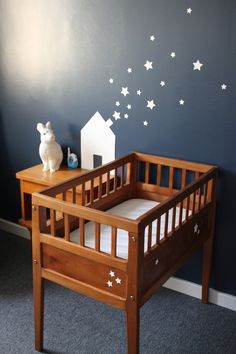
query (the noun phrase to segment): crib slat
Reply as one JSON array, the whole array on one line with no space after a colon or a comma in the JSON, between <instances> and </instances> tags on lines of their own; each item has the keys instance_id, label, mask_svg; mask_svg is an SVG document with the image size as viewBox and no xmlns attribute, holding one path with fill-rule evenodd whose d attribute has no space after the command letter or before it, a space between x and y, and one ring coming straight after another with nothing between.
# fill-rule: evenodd
<instances>
[{"instance_id":1,"label":"crib slat","mask_svg":"<svg viewBox=\"0 0 236 354\"><path fill-rule=\"evenodd\" d=\"M145 165L145 183L147 183L148 185L149 181L149 176L150 170L150 166L149 162L146 162Z\"/></svg>"},{"instance_id":2,"label":"crib slat","mask_svg":"<svg viewBox=\"0 0 236 354\"><path fill-rule=\"evenodd\" d=\"M198 198L199 196L198 203L198 212L201 208L201 188L199 188L198 193Z\"/></svg>"},{"instance_id":3,"label":"crib slat","mask_svg":"<svg viewBox=\"0 0 236 354\"><path fill-rule=\"evenodd\" d=\"M65 240L68 241L69 241L69 232L70 234L69 225L69 216L68 214L64 214L64 226Z\"/></svg>"},{"instance_id":4,"label":"crib slat","mask_svg":"<svg viewBox=\"0 0 236 354\"><path fill-rule=\"evenodd\" d=\"M212 197L213 185L213 181L212 178L209 182L208 180L208 186L207 197L207 201L210 202L212 201Z\"/></svg>"},{"instance_id":5,"label":"crib slat","mask_svg":"<svg viewBox=\"0 0 236 354\"><path fill-rule=\"evenodd\" d=\"M195 214L195 210L196 204L195 206L196 200L196 191L194 191L193 196L193 201L192 212L193 216Z\"/></svg>"},{"instance_id":6,"label":"crib slat","mask_svg":"<svg viewBox=\"0 0 236 354\"><path fill-rule=\"evenodd\" d=\"M130 162L126 164L127 168L126 169L126 184L130 184L131 182L131 164Z\"/></svg>"},{"instance_id":7,"label":"crib slat","mask_svg":"<svg viewBox=\"0 0 236 354\"><path fill-rule=\"evenodd\" d=\"M106 183L106 194L108 195L110 191L110 171L107 172L106 180L107 178Z\"/></svg>"},{"instance_id":8,"label":"crib slat","mask_svg":"<svg viewBox=\"0 0 236 354\"><path fill-rule=\"evenodd\" d=\"M161 182L161 166L159 163L157 166L157 185L160 186Z\"/></svg>"},{"instance_id":9,"label":"crib slat","mask_svg":"<svg viewBox=\"0 0 236 354\"><path fill-rule=\"evenodd\" d=\"M160 218L157 218L156 223L156 244L159 244L160 240Z\"/></svg>"},{"instance_id":10,"label":"crib slat","mask_svg":"<svg viewBox=\"0 0 236 354\"><path fill-rule=\"evenodd\" d=\"M182 169L181 185L181 188L184 188L186 185L186 169Z\"/></svg>"},{"instance_id":11,"label":"crib slat","mask_svg":"<svg viewBox=\"0 0 236 354\"><path fill-rule=\"evenodd\" d=\"M117 229L116 227L112 227L112 240L111 255L114 257L116 257L117 243Z\"/></svg>"},{"instance_id":12,"label":"crib slat","mask_svg":"<svg viewBox=\"0 0 236 354\"><path fill-rule=\"evenodd\" d=\"M168 231L168 223L169 215L169 211L164 214L165 215L165 219L164 234L164 239L168 238L167 237Z\"/></svg>"},{"instance_id":13,"label":"crib slat","mask_svg":"<svg viewBox=\"0 0 236 354\"><path fill-rule=\"evenodd\" d=\"M81 202L82 206L85 206L85 184L83 181L82 185L82 189Z\"/></svg>"},{"instance_id":14,"label":"crib slat","mask_svg":"<svg viewBox=\"0 0 236 354\"><path fill-rule=\"evenodd\" d=\"M175 230L176 216L176 206L173 207L172 218L172 234Z\"/></svg>"},{"instance_id":15,"label":"crib slat","mask_svg":"<svg viewBox=\"0 0 236 354\"><path fill-rule=\"evenodd\" d=\"M123 187L124 183L124 165L122 165L121 168L121 187Z\"/></svg>"},{"instance_id":16,"label":"crib slat","mask_svg":"<svg viewBox=\"0 0 236 354\"><path fill-rule=\"evenodd\" d=\"M62 195L63 199L63 201L66 201L66 191L63 191Z\"/></svg>"},{"instance_id":17,"label":"crib slat","mask_svg":"<svg viewBox=\"0 0 236 354\"><path fill-rule=\"evenodd\" d=\"M204 186L204 201L203 205L205 206L207 201L208 188L208 184L207 182Z\"/></svg>"},{"instance_id":18,"label":"crib slat","mask_svg":"<svg viewBox=\"0 0 236 354\"><path fill-rule=\"evenodd\" d=\"M195 180L199 179L200 175L200 173L201 172L197 171L195 173Z\"/></svg>"},{"instance_id":19,"label":"crib slat","mask_svg":"<svg viewBox=\"0 0 236 354\"><path fill-rule=\"evenodd\" d=\"M79 221L80 237L80 246L84 246L85 235L84 228L84 219L80 218Z\"/></svg>"},{"instance_id":20,"label":"crib slat","mask_svg":"<svg viewBox=\"0 0 236 354\"><path fill-rule=\"evenodd\" d=\"M152 223L148 225L148 241L147 250L149 254L151 250L152 236Z\"/></svg>"},{"instance_id":21,"label":"crib slat","mask_svg":"<svg viewBox=\"0 0 236 354\"><path fill-rule=\"evenodd\" d=\"M174 169L175 168L171 167L169 169L169 189L171 189L172 191L173 187L173 181L174 173Z\"/></svg>"},{"instance_id":22,"label":"crib slat","mask_svg":"<svg viewBox=\"0 0 236 354\"><path fill-rule=\"evenodd\" d=\"M189 208L190 202L190 198L188 195L187 199L186 210L186 220L190 219L189 218Z\"/></svg>"},{"instance_id":23,"label":"crib slat","mask_svg":"<svg viewBox=\"0 0 236 354\"><path fill-rule=\"evenodd\" d=\"M98 191L98 195L99 201L102 197L102 175L99 175L99 184Z\"/></svg>"},{"instance_id":24,"label":"crib slat","mask_svg":"<svg viewBox=\"0 0 236 354\"><path fill-rule=\"evenodd\" d=\"M118 182L117 175L117 168L115 168L114 183L114 191L116 191L118 186L117 183Z\"/></svg>"},{"instance_id":25,"label":"crib slat","mask_svg":"<svg viewBox=\"0 0 236 354\"><path fill-rule=\"evenodd\" d=\"M90 190L90 200L91 206L93 204L94 200L94 179L91 179Z\"/></svg>"},{"instance_id":26,"label":"crib slat","mask_svg":"<svg viewBox=\"0 0 236 354\"><path fill-rule=\"evenodd\" d=\"M76 187L73 187L72 190L72 202L75 203L76 203Z\"/></svg>"},{"instance_id":27,"label":"crib slat","mask_svg":"<svg viewBox=\"0 0 236 354\"><path fill-rule=\"evenodd\" d=\"M183 201L181 201L180 204L179 219L179 225L182 225L182 221L183 211Z\"/></svg>"},{"instance_id":28,"label":"crib slat","mask_svg":"<svg viewBox=\"0 0 236 354\"><path fill-rule=\"evenodd\" d=\"M100 251L100 224L96 222L95 223L95 249L96 251Z\"/></svg>"},{"instance_id":29,"label":"crib slat","mask_svg":"<svg viewBox=\"0 0 236 354\"><path fill-rule=\"evenodd\" d=\"M51 235L54 236L55 236L56 233L55 228L55 218L56 214L55 210L51 209L50 210L50 227Z\"/></svg>"}]
</instances>

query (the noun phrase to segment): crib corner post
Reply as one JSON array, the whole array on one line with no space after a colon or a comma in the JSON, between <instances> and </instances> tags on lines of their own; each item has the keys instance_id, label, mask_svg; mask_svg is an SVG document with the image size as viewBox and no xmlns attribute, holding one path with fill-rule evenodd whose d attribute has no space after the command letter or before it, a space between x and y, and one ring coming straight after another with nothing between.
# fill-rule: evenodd
<instances>
[{"instance_id":1,"label":"crib corner post","mask_svg":"<svg viewBox=\"0 0 236 354\"><path fill-rule=\"evenodd\" d=\"M139 343L140 321L140 303L142 271L142 266L144 254L144 231L138 228L136 233L129 233L129 241L128 264L128 279L127 286L126 313L127 334L128 354L139 354Z\"/></svg>"},{"instance_id":2,"label":"crib corner post","mask_svg":"<svg viewBox=\"0 0 236 354\"><path fill-rule=\"evenodd\" d=\"M211 195L212 201L212 208L210 212L209 221L209 233L210 235L203 245L203 259L202 280L202 303L204 304L208 304L209 296L209 287L212 263L213 245L214 238L215 224L216 202L216 177L213 179Z\"/></svg>"},{"instance_id":3,"label":"crib corner post","mask_svg":"<svg viewBox=\"0 0 236 354\"><path fill-rule=\"evenodd\" d=\"M39 225L40 222L39 217L40 219L39 207L33 205L32 212L32 254L33 276L33 288L34 310L34 319L35 341L35 351L41 352L43 348L43 331L44 309L44 280L42 277L41 259Z\"/></svg>"},{"instance_id":4,"label":"crib corner post","mask_svg":"<svg viewBox=\"0 0 236 354\"><path fill-rule=\"evenodd\" d=\"M134 296L131 295L127 300L126 313L127 338L128 354L139 354L139 342L140 312L137 300Z\"/></svg>"}]
</instances>

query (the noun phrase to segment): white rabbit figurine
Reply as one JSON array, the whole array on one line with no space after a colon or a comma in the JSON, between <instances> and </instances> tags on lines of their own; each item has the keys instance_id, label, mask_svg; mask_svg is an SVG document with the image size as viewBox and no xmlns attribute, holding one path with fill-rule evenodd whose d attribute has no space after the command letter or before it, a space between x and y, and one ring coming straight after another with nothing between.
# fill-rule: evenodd
<instances>
[{"instance_id":1,"label":"white rabbit figurine","mask_svg":"<svg viewBox=\"0 0 236 354\"><path fill-rule=\"evenodd\" d=\"M37 129L40 133L41 142L39 148L39 154L41 159L43 163L43 171L47 171L50 170L50 172L54 172L58 170L62 161L63 157L63 155L61 147L55 140L55 136L52 130L52 127L50 122L48 121L45 125L41 123L37 123Z\"/></svg>"}]
</instances>

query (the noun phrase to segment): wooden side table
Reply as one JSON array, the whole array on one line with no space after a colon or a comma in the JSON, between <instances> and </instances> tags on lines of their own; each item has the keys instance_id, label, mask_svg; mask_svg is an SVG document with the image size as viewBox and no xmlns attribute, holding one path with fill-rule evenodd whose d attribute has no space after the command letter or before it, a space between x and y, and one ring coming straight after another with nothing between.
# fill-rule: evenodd
<instances>
[{"instance_id":1,"label":"wooden side table","mask_svg":"<svg viewBox=\"0 0 236 354\"><path fill-rule=\"evenodd\" d=\"M61 167L59 171L53 172L44 172L42 164L40 164L16 173L16 178L20 180L21 205L21 209L22 217L19 221L19 224L26 227L31 231L32 227L32 220L31 201L33 192L39 192L48 187L54 186L59 183L64 182L72 178L77 177L89 170L79 168L75 169L70 169L64 166Z\"/></svg>"}]
</instances>

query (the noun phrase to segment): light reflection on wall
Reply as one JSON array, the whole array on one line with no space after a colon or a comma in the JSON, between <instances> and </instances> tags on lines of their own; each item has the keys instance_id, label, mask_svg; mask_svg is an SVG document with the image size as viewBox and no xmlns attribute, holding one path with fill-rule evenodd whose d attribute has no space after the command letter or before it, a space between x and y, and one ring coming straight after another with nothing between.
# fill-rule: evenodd
<instances>
[{"instance_id":1,"label":"light reflection on wall","mask_svg":"<svg viewBox=\"0 0 236 354\"><path fill-rule=\"evenodd\" d=\"M67 10L71 1L45 0L7 0L2 5L4 16L1 26L2 38L2 57L1 70L7 90L11 89L11 94L19 96L19 89L17 92L17 87L24 85L25 89L32 95L50 90L57 87L57 80L63 81L68 75L68 71L75 70L78 75L80 68L78 61L78 51L75 47L76 45L71 26L71 22L73 22L73 12Z\"/></svg>"}]
</instances>

